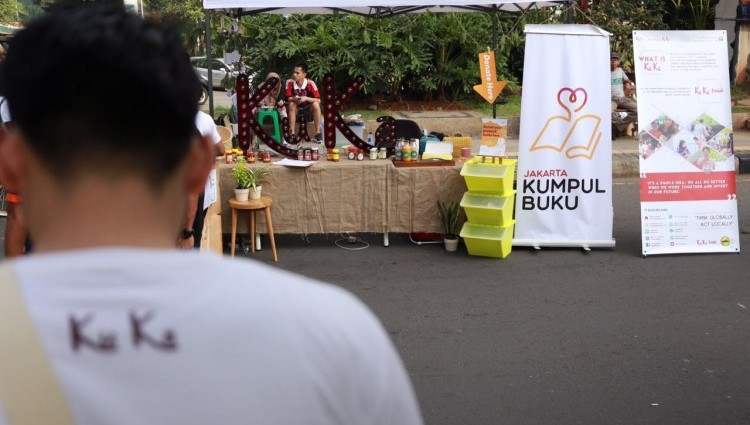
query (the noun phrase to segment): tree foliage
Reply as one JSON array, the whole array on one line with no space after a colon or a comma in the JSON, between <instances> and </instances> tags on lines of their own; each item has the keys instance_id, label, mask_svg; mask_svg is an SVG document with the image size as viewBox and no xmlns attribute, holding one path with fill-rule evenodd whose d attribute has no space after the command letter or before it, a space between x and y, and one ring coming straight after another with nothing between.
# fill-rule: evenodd
<instances>
[{"instance_id":1,"label":"tree foliage","mask_svg":"<svg viewBox=\"0 0 750 425\"><path fill-rule=\"evenodd\" d=\"M397 98L457 100L473 92L472 86L479 83L478 54L492 45L492 16L484 13L466 13L444 14L422 13L397 16L389 19L371 19L354 15L323 16L303 15L260 15L244 17L239 22L224 16L214 16L217 55L236 50L241 53L245 65L258 72L261 77L271 70L288 77L295 63L305 62L312 77L318 80L331 71L339 82L350 81L356 74L365 77L364 93L384 93ZM522 23L529 20L531 15L522 18L506 15L498 18L499 45L495 53L499 78L509 80L512 87L519 85L519 76L511 72L511 64L519 61L519 47L523 46ZM236 33L231 30L232 26L240 28Z\"/></svg>"},{"instance_id":2,"label":"tree foliage","mask_svg":"<svg viewBox=\"0 0 750 425\"><path fill-rule=\"evenodd\" d=\"M21 22L26 15L26 10L23 4L16 0L0 0L0 22L6 23L10 23Z\"/></svg>"},{"instance_id":3,"label":"tree foliage","mask_svg":"<svg viewBox=\"0 0 750 425\"><path fill-rule=\"evenodd\" d=\"M585 12L566 6L529 12L522 15L475 13L416 13L381 19L371 19L355 15L255 15L236 19L214 12L209 13L214 56L221 56L226 52L239 51L244 65L256 72L256 85L270 71L278 72L284 78L289 77L295 63L307 62L310 76L320 82L324 74L332 72L340 84L349 83L355 75L365 77L364 94L383 93L395 98L456 100L473 95L472 86L480 82L477 54L493 46L492 26L496 22L498 43L495 52L498 79L509 81L508 88L516 88L522 80L524 48L524 25L531 23L564 23L574 9L577 22L596 24L611 33L611 49L620 53L626 70L632 62L632 30L712 29L714 7L718 0L585 0L589 6ZM205 54L204 13L201 0L144 0L147 13L180 33L192 55ZM59 6L122 0L23 0L34 1L47 8ZM18 0L0 0L1 5Z\"/></svg>"},{"instance_id":4,"label":"tree foliage","mask_svg":"<svg viewBox=\"0 0 750 425\"><path fill-rule=\"evenodd\" d=\"M632 30L694 30L713 29L714 7L719 0L597 0L591 1L591 5L581 18L580 22L590 22L601 27L611 33L611 49L621 54L624 69L629 69L632 65Z\"/></svg>"},{"instance_id":5,"label":"tree foliage","mask_svg":"<svg viewBox=\"0 0 750 425\"><path fill-rule=\"evenodd\" d=\"M204 14L201 0L144 0L144 8L150 17L159 21L170 28L181 36L186 47L191 51L200 49L205 45L204 24L203 26Z\"/></svg>"}]
</instances>

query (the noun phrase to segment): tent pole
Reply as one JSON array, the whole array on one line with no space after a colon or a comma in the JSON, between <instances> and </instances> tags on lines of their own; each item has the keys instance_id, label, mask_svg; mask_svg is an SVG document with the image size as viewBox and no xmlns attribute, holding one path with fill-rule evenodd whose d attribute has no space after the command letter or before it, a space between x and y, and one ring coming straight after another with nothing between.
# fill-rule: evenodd
<instances>
[{"instance_id":1,"label":"tent pole","mask_svg":"<svg viewBox=\"0 0 750 425\"><path fill-rule=\"evenodd\" d=\"M498 36L497 32L498 28L497 15L497 10L493 10L491 14L492 20L493 52L496 52L498 47ZM492 109L493 119L497 118L497 105L495 100L492 104Z\"/></svg>"},{"instance_id":2,"label":"tent pole","mask_svg":"<svg viewBox=\"0 0 750 425\"><path fill-rule=\"evenodd\" d=\"M569 4L570 6L567 11L567 23L569 24L573 24L574 22L574 12L573 8L575 5L576 4L572 1L570 1Z\"/></svg>"},{"instance_id":3,"label":"tent pole","mask_svg":"<svg viewBox=\"0 0 750 425\"><path fill-rule=\"evenodd\" d=\"M209 115L214 116L214 106L212 74L212 61L211 42L210 19L208 9L204 9L204 28L205 34L206 56L207 71L209 104Z\"/></svg>"}]
</instances>

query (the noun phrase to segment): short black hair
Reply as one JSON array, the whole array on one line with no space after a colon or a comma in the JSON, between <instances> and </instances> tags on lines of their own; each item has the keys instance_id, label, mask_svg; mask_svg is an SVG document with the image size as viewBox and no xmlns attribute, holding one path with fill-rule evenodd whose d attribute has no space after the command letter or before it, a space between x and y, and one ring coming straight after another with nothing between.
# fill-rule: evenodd
<instances>
[{"instance_id":1,"label":"short black hair","mask_svg":"<svg viewBox=\"0 0 750 425\"><path fill-rule=\"evenodd\" d=\"M306 63L302 62L301 62L294 64L294 68L298 68L297 67L301 68L303 72L307 73L307 67Z\"/></svg>"},{"instance_id":2,"label":"short black hair","mask_svg":"<svg viewBox=\"0 0 750 425\"><path fill-rule=\"evenodd\" d=\"M54 177L64 181L77 171L94 172L106 178L138 173L156 188L169 177L186 155L192 139L197 108L196 99L200 84L179 38L156 23L148 22L120 7L111 5L89 6L51 12L32 22L14 37L3 66L2 78L14 123L20 128L33 152L41 158Z\"/></svg>"}]
</instances>

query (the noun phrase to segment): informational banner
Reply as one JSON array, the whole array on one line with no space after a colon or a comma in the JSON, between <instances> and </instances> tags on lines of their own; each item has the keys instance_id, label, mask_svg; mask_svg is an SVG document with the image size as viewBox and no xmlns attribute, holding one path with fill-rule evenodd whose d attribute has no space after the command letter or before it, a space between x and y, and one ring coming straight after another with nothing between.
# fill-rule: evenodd
<instances>
[{"instance_id":1,"label":"informational banner","mask_svg":"<svg viewBox=\"0 0 750 425\"><path fill-rule=\"evenodd\" d=\"M507 119L500 119L482 118L482 136L480 141L479 154L489 156L505 156L506 152L507 123Z\"/></svg>"},{"instance_id":2,"label":"informational banner","mask_svg":"<svg viewBox=\"0 0 750 425\"><path fill-rule=\"evenodd\" d=\"M516 220L514 246L612 247L615 243L613 237L611 119L609 57L609 33L590 25L527 25L520 132L515 212Z\"/></svg>"},{"instance_id":3,"label":"informational banner","mask_svg":"<svg viewBox=\"0 0 750 425\"><path fill-rule=\"evenodd\" d=\"M730 89L725 31L633 31L639 126L641 222L643 255L710 252L740 252L737 210Z\"/></svg>"}]
</instances>

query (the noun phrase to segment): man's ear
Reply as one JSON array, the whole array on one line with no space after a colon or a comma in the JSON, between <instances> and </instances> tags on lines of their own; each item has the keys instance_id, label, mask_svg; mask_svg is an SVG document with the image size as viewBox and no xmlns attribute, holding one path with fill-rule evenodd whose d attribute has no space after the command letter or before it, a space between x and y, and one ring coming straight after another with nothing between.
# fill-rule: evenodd
<instances>
[{"instance_id":1,"label":"man's ear","mask_svg":"<svg viewBox=\"0 0 750 425\"><path fill-rule=\"evenodd\" d=\"M186 189L189 194L198 194L204 190L208 175L215 165L215 148L210 137L204 136L198 137L196 136L190 148L187 159L186 183L187 185Z\"/></svg>"},{"instance_id":2,"label":"man's ear","mask_svg":"<svg viewBox=\"0 0 750 425\"><path fill-rule=\"evenodd\" d=\"M3 124L0 128L0 181L9 191L16 192L21 190L24 184L25 171L27 167L27 153L21 139L22 137L19 130L10 128Z\"/></svg>"}]
</instances>

